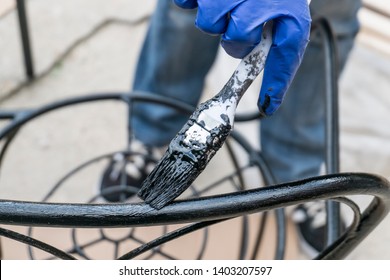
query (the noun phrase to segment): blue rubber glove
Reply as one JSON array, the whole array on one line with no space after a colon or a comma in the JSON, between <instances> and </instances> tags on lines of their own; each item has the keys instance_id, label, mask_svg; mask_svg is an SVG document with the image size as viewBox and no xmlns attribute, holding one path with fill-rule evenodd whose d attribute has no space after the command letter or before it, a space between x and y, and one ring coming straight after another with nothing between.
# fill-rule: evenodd
<instances>
[{"instance_id":1,"label":"blue rubber glove","mask_svg":"<svg viewBox=\"0 0 390 280\"><path fill-rule=\"evenodd\" d=\"M190 9L198 7L196 26L205 32L216 35L222 33L222 46L228 54L236 58L242 58L247 54L260 42L263 24L271 19L274 23L273 36L273 44L266 62L261 90L258 103L259 110L270 116L278 109L289 86L301 62L306 47L309 40L311 19L307 0L174 0L177 5L183 8Z\"/></svg>"}]
</instances>

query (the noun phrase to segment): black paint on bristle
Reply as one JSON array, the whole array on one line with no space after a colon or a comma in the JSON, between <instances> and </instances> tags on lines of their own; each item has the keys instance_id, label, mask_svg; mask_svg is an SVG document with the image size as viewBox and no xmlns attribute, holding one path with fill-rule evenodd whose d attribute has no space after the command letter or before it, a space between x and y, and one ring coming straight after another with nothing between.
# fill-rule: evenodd
<instances>
[{"instance_id":1,"label":"black paint on bristle","mask_svg":"<svg viewBox=\"0 0 390 280\"><path fill-rule=\"evenodd\" d=\"M193 125L201 125L195 121L201 110L193 114L186 124L171 142L165 154L144 182L138 194L138 196L155 209L160 209L183 193L193 182L205 168L210 160L220 148L231 131L231 125L221 125L207 132L209 135L205 143L201 143L197 141L191 141L190 143L184 142L186 131Z\"/></svg>"},{"instance_id":2,"label":"black paint on bristle","mask_svg":"<svg viewBox=\"0 0 390 280\"><path fill-rule=\"evenodd\" d=\"M160 209L173 200L186 190L191 183L197 176L199 172L192 162L178 159L174 156L172 157L168 155L167 158L163 159L158 166L157 171L153 174L144 182L143 186L138 195L148 204L156 209Z\"/></svg>"}]
</instances>

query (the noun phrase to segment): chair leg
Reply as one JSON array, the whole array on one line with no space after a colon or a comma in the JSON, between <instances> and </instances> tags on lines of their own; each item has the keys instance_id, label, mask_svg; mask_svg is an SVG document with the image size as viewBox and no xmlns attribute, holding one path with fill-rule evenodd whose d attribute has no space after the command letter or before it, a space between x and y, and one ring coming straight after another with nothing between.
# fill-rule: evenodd
<instances>
[{"instance_id":1,"label":"chair leg","mask_svg":"<svg viewBox=\"0 0 390 280\"><path fill-rule=\"evenodd\" d=\"M339 127L338 104L338 86L337 49L334 36L330 25L327 20L322 18L315 22L322 33L323 45L326 58L324 67L325 71L326 89L325 103L326 117L325 125L326 145L325 158L326 174L336 174L340 172L339 161ZM328 245L332 244L341 234L341 226L340 203L333 201L327 201L326 205L327 211L327 234L326 239Z\"/></svg>"},{"instance_id":2,"label":"chair leg","mask_svg":"<svg viewBox=\"0 0 390 280\"><path fill-rule=\"evenodd\" d=\"M22 42L24 59L25 65L25 72L28 79L33 79L35 75L31 49L28 28L28 23L26 13L25 1L23 0L17 0L17 9L19 22L20 32Z\"/></svg>"}]
</instances>

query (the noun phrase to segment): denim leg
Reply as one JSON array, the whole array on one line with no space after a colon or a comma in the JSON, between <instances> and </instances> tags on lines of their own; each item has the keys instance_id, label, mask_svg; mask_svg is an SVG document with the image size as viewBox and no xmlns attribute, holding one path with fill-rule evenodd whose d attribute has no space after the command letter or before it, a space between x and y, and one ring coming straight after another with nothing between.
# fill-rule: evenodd
<instances>
[{"instance_id":1,"label":"denim leg","mask_svg":"<svg viewBox=\"0 0 390 280\"><path fill-rule=\"evenodd\" d=\"M177 7L170 1L160 0L152 17L137 66L133 89L169 97L182 101L194 106L198 104L203 88L205 78L215 59L219 44L219 38L210 36L201 32L194 25L196 10L184 10ZM133 125L135 137L148 145L155 146L167 145L188 119L189 115L178 114L175 110L161 106L143 103L139 103L134 109Z\"/></svg>"},{"instance_id":2,"label":"denim leg","mask_svg":"<svg viewBox=\"0 0 390 280\"><path fill-rule=\"evenodd\" d=\"M318 65L323 65L323 56L321 47L316 41L314 37L309 45L301 66L280 109L271 117L264 119L261 123L261 144L263 153L273 172L278 182L290 181L317 175L324 158L324 82L321 69ZM197 30L194 26L194 11L181 10L175 7L168 1L160 0L154 14L146 37L137 68L134 85L134 89L171 97L188 103L194 106L198 103L203 86L205 77L215 59L220 38L206 35ZM160 146L168 143L187 120L188 116L183 116L172 110L154 105L140 104L135 107L135 116L133 123L136 137L147 144ZM312 0L311 8L313 15L322 15L330 19L332 25L338 40L340 68L342 68L353 45L353 41L358 28L356 13L361 4L359 0Z\"/></svg>"},{"instance_id":3,"label":"denim leg","mask_svg":"<svg viewBox=\"0 0 390 280\"><path fill-rule=\"evenodd\" d=\"M325 84L323 74L324 55L317 35L314 31L306 51L301 65L281 107L273 116L262 120L260 127L261 133L261 149L278 183L296 180L318 175L320 167L324 161L325 141L325 110L324 106ZM358 24L356 16L357 11L360 6L360 1L352 0L345 0L317 1L313 0L311 4L312 14L321 15L329 19L336 35L339 55L339 69L343 68L353 44L354 38L358 30Z\"/></svg>"}]
</instances>

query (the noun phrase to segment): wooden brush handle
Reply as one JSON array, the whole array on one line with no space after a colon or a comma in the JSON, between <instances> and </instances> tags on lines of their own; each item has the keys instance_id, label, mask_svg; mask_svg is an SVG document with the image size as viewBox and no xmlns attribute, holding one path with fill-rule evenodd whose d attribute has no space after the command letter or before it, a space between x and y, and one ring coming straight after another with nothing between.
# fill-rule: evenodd
<instances>
[{"instance_id":1,"label":"wooden brush handle","mask_svg":"<svg viewBox=\"0 0 390 280\"><path fill-rule=\"evenodd\" d=\"M242 59L235 71L225 86L231 87L237 96L236 98L240 99L243 95L252 82L256 79L259 74L263 71L270 48L272 44L272 22L270 22L265 24L262 35L262 39L258 45L246 56ZM221 96L227 93L225 92L221 92Z\"/></svg>"},{"instance_id":2,"label":"wooden brush handle","mask_svg":"<svg viewBox=\"0 0 390 280\"><path fill-rule=\"evenodd\" d=\"M230 125L233 126L233 122L236 108L240 99L252 83L264 68L265 64L272 42L272 22L268 22L263 26L262 40L248 55L243 58L234 72L228 81L220 92L207 102L207 107L213 110L207 110L210 117L216 118L220 118L221 115L226 115Z\"/></svg>"}]
</instances>

